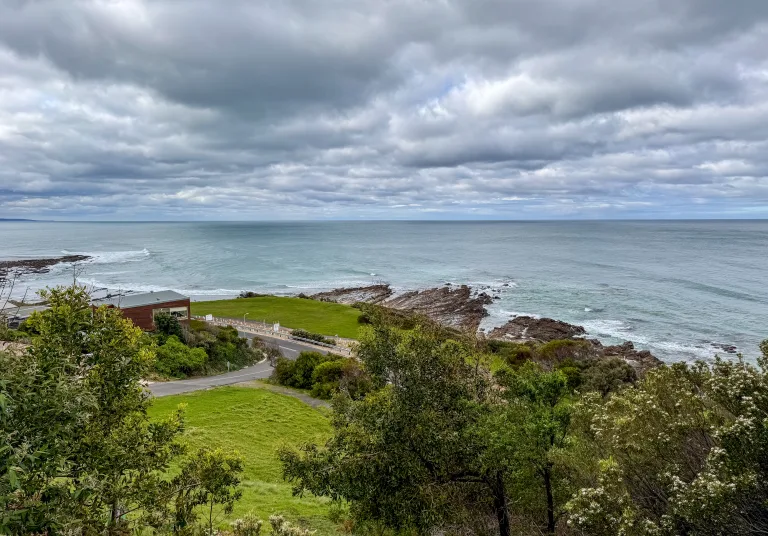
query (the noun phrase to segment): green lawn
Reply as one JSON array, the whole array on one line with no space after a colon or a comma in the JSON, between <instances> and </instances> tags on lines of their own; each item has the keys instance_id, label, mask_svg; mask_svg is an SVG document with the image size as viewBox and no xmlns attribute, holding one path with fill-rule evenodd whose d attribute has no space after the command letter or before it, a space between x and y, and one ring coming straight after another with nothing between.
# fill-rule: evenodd
<instances>
[{"instance_id":1,"label":"green lawn","mask_svg":"<svg viewBox=\"0 0 768 536\"><path fill-rule=\"evenodd\" d=\"M299 328L325 335L337 335L348 338L357 338L359 324L357 320L361 312L351 306L299 298L267 296L263 297L194 302L191 306L192 314L197 315L211 314L216 316L242 319L244 314L248 313L247 319L257 321L265 320L270 323L278 322L288 328Z\"/></svg>"},{"instance_id":2,"label":"green lawn","mask_svg":"<svg viewBox=\"0 0 768 536\"><path fill-rule=\"evenodd\" d=\"M220 519L225 524L250 510L268 524L269 515L275 513L284 514L289 520L306 524L317 530L317 536L338 535L334 524L328 519L329 501L308 495L301 498L292 496L291 485L282 480L280 463L276 455L277 448L284 444L295 445L309 441L322 442L330 435L330 425L323 413L292 397L259 388L239 387L223 387L217 389L156 399L151 410L152 417L163 417L175 410L179 404L186 404L186 430L184 438L191 450L204 446L220 447L237 450L244 457L243 496L230 517Z\"/></svg>"}]
</instances>

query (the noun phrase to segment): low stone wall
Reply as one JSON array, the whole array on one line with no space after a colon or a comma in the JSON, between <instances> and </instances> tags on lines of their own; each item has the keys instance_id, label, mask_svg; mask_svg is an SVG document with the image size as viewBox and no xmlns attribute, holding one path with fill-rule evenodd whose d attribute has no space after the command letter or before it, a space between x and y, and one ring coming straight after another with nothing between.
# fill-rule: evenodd
<instances>
[{"instance_id":1,"label":"low stone wall","mask_svg":"<svg viewBox=\"0 0 768 536\"><path fill-rule=\"evenodd\" d=\"M287 340L293 340L291 329L281 326L275 332L273 325L262 322L254 321L246 321L229 318L213 317L210 321L204 316L193 316L194 319L204 321L214 325L223 326L231 326L241 331L249 333ZM335 341L336 346L313 344L307 340L301 339L302 344L310 345L322 349L345 355L352 355L352 350L353 340L333 337L327 337Z\"/></svg>"}]
</instances>

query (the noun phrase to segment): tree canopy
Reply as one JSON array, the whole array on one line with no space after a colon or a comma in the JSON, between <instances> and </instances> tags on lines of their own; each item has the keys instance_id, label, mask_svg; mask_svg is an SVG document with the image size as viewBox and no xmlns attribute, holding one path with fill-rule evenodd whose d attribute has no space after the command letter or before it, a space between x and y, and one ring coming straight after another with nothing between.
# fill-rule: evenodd
<instances>
[{"instance_id":1,"label":"tree canopy","mask_svg":"<svg viewBox=\"0 0 768 536\"><path fill-rule=\"evenodd\" d=\"M152 341L114 308L92 308L86 289L75 286L40 292L51 307L30 317L31 336L28 349L0 352L0 532L12 534L122 534L134 528L174 529L184 512L183 491L192 489L199 498L204 489L206 501L229 502L230 496L204 478L183 481L169 476L167 469L185 451L177 439L183 428L183 415L181 411L162 421L151 421L146 414L151 398L140 382L153 365L154 353ZM236 463L225 459L226 471L219 470L214 482L227 481L222 472L229 474L230 488L239 469ZM193 457L185 461L184 467L201 463ZM197 454L204 461L212 458L204 452Z\"/></svg>"}]
</instances>

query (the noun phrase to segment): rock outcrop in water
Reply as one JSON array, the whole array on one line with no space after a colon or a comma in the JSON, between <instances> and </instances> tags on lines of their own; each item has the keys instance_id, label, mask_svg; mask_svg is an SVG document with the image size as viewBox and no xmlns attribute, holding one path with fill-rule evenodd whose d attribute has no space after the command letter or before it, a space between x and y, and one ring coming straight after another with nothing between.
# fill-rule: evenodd
<instances>
[{"instance_id":1,"label":"rock outcrop in water","mask_svg":"<svg viewBox=\"0 0 768 536\"><path fill-rule=\"evenodd\" d=\"M640 372L644 372L663 363L662 361L646 350L638 350L634 348L634 344L628 341L620 345L604 346L598 340L590 340L601 352L603 358L618 358L624 360Z\"/></svg>"},{"instance_id":2,"label":"rock outcrop in water","mask_svg":"<svg viewBox=\"0 0 768 536\"><path fill-rule=\"evenodd\" d=\"M313 299L348 304L361 302L375 304L398 310L415 312L424 315L445 326L462 330L477 331L482 319L488 315L484 305L492 303L492 299L487 293L473 293L472 289L465 285L454 287L445 286L395 295L389 285L373 285L368 287L345 288L319 293L309 297Z\"/></svg>"},{"instance_id":3,"label":"rock outcrop in water","mask_svg":"<svg viewBox=\"0 0 768 536\"><path fill-rule=\"evenodd\" d=\"M489 315L484 306L493 302L491 297L484 293L473 294L469 286L463 285L459 287L441 287L418 291L407 292L384 301L380 304L395 309L417 312L424 315L439 323L448 327L475 332L479 329L481 319Z\"/></svg>"},{"instance_id":4,"label":"rock outcrop in water","mask_svg":"<svg viewBox=\"0 0 768 536\"><path fill-rule=\"evenodd\" d=\"M50 271L51 267L60 263L73 263L88 260L90 257L83 255L70 255L61 257L40 259L24 259L0 261L0 281L7 279L10 274L16 274L20 275L34 273L45 273Z\"/></svg>"},{"instance_id":5,"label":"rock outcrop in water","mask_svg":"<svg viewBox=\"0 0 768 536\"><path fill-rule=\"evenodd\" d=\"M548 318L535 318L528 316L517 316L502 326L495 328L488 334L488 338L521 342L533 341L538 342L546 342L561 339L571 339L586 335L586 331L583 327Z\"/></svg>"},{"instance_id":6,"label":"rock outcrop in water","mask_svg":"<svg viewBox=\"0 0 768 536\"><path fill-rule=\"evenodd\" d=\"M476 292L466 285L441 287L395 294L389 285L382 284L363 287L342 288L316 294L308 297L316 300L347 304L362 302L375 304L397 310L420 313L445 326L466 331L477 332L482 319L488 315L485 306L493 302L493 298L485 292ZM585 339L587 333L584 327L548 318L535 318L528 316L519 316L492 330L485 336L490 339L496 339L522 343L527 342L544 343L556 340L588 340L594 350L589 351L591 358L621 358L641 372L662 364L660 360L647 351L637 350L630 341L619 345L605 346L597 339Z\"/></svg>"},{"instance_id":7,"label":"rock outcrop in water","mask_svg":"<svg viewBox=\"0 0 768 536\"><path fill-rule=\"evenodd\" d=\"M494 329L488 334L488 338L517 342L528 342L545 343L556 340L569 340L584 339L587 330L580 326L548 318L535 318L527 316L520 316L511 320L504 325ZM663 363L657 358L648 351L635 349L634 344L628 341L620 345L604 346L598 339L589 339L595 352L590 351L591 358L600 359L618 358L622 359L631 365L641 373Z\"/></svg>"},{"instance_id":8,"label":"rock outcrop in water","mask_svg":"<svg viewBox=\"0 0 768 536\"><path fill-rule=\"evenodd\" d=\"M333 290L319 293L309 296L310 299L351 305L352 304L361 302L366 303L379 304L388 298L392 296L393 292L389 285L383 284L360 287L333 289Z\"/></svg>"}]
</instances>

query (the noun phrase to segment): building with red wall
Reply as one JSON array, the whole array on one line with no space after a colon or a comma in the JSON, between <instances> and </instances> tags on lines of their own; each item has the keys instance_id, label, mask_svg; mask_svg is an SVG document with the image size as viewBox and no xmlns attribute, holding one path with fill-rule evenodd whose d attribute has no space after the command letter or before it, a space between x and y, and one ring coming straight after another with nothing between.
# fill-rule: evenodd
<instances>
[{"instance_id":1,"label":"building with red wall","mask_svg":"<svg viewBox=\"0 0 768 536\"><path fill-rule=\"evenodd\" d=\"M190 306L190 298L173 291L165 291L153 292L112 297L95 301L92 305L97 306L105 305L121 309L125 318L131 319L136 326L148 331L154 330L154 316L160 313L168 313L177 317L181 322L188 321L191 315Z\"/></svg>"}]
</instances>

